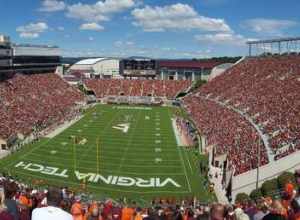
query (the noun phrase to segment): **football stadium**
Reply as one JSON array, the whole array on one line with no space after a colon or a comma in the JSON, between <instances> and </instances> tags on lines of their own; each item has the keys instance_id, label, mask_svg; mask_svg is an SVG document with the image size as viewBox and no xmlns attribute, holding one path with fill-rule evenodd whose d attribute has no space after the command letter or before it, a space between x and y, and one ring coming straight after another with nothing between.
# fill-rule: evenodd
<instances>
[{"instance_id":1,"label":"football stadium","mask_svg":"<svg viewBox=\"0 0 300 220\"><path fill-rule=\"evenodd\" d=\"M199 7L205 8L212 14L230 12L238 5L245 14L253 5L223 1L192 3L184 0L180 3L125 0L104 0L73 3L62 0L41 0L38 6L30 2L24 8L35 8L29 17L39 15L39 21L20 26L13 31L4 24L0 38L0 220L186 220L206 219L213 220L300 220L300 36L296 28L300 22L287 15L286 19L260 18L254 9L252 17L236 23L229 18L207 17L200 14ZM276 13L283 5L276 3L268 14ZM298 13L299 4L294 8L288 7L291 14ZM0 3L7 8L16 7L6 3ZM65 26L57 26L57 21L64 22ZM79 21L83 22L76 29L72 29ZM25 19L15 18L17 24ZM80 53L75 52L79 48L83 48ZM189 39L194 32L194 40Z\"/></svg>"}]
</instances>

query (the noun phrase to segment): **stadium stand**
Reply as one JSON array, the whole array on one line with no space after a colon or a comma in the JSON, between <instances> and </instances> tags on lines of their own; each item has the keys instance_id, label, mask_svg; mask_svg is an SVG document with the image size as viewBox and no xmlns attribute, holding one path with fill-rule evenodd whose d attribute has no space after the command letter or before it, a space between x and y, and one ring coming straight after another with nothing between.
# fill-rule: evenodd
<instances>
[{"instance_id":1,"label":"stadium stand","mask_svg":"<svg viewBox=\"0 0 300 220\"><path fill-rule=\"evenodd\" d=\"M199 89L193 94L185 98L184 103L200 130L207 138L209 145L215 145L216 149L216 155L227 154L228 158L235 168L235 176L257 167L257 149L261 149L261 160L260 165L264 165L270 161L277 160L290 154L300 149L300 143L299 139L300 131L300 119L299 115L300 109L300 74L300 56L287 55L285 56L255 57L248 58L234 66ZM256 146L260 143L260 147Z\"/></svg>"},{"instance_id":2,"label":"stadium stand","mask_svg":"<svg viewBox=\"0 0 300 220\"><path fill-rule=\"evenodd\" d=\"M111 79L107 80L99 79L88 79L83 82L87 89L94 91L97 98L102 98L106 96L117 96L121 95L128 96L147 96L162 97L166 97L170 99L175 98L177 94L188 89L191 85L191 81L187 80L181 80L177 81L173 80L131 80Z\"/></svg>"},{"instance_id":3,"label":"stadium stand","mask_svg":"<svg viewBox=\"0 0 300 220\"><path fill-rule=\"evenodd\" d=\"M52 124L64 121L67 118L74 113L74 108L77 102L80 102L84 100L84 96L76 89L70 86L57 75L50 73L48 74L34 74L30 75L16 74L11 78L0 82L0 95L1 99L0 112L0 138L7 140L10 138L19 134L26 136L30 134L34 131L44 129Z\"/></svg>"}]
</instances>

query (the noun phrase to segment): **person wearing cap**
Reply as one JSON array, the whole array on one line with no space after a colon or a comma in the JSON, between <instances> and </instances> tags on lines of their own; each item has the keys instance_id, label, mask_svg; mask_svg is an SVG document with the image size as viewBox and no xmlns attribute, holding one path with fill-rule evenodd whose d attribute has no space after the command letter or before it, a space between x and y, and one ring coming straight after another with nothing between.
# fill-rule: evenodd
<instances>
[{"instance_id":1,"label":"person wearing cap","mask_svg":"<svg viewBox=\"0 0 300 220\"><path fill-rule=\"evenodd\" d=\"M71 215L60 208L59 209L59 205L62 200L62 195L60 190L55 188L49 188L48 192L47 193L47 207L39 208L34 209L32 213L32 220L73 220L72 215Z\"/></svg>"},{"instance_id":2,"label":"person wearing cap","mask_svg":"<svg viewBox=\"0 0 300 220\"><path fill-rule=\"evenodd\" d=\"M81 203L81 198L79 196L75 196L75 202L72 206L71 209L71 213L73 217L74 220L84 220L83 209Z\"/></svg>"}]
</instances>

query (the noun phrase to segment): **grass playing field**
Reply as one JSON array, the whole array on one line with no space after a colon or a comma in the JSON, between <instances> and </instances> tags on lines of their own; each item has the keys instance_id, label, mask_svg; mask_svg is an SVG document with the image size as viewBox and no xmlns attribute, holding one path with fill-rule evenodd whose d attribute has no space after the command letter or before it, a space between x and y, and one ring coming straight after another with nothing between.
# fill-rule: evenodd
<instances>
[{"instance_id":1,"label":"grass playing field","mask_svg":"<svg viewBox=\"0 0 300 220\"><path fill-rule=\"evenodd\" d=\"M188 196L196 196L203 201L213 200L213 195L209 193L204 183L206 179L199 174L198 168L199 160L206 161L205 157L195 153L195 150L190 150L177 146L176 140L171 121L174 109L166 107L138 107L103 105L98 105L87 111L83 118L53 138L46 138L25 147L20 151L0 161L1 169L7 171L25 181L43 185L68 186L75 190L83 190L85 184L86 190L96 195L107 196L114 198L126 197L133 198L138 198L146 201L157 197L169 197L184 198Z\"/></svg>"}]
</instances>

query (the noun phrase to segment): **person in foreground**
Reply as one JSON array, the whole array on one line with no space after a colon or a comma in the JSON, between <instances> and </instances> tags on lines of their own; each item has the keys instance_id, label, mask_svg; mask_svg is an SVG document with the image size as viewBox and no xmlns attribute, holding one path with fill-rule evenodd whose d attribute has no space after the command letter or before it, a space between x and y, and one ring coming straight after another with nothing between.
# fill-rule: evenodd
<instances>
[{"instance_id":1,"label":"person in foreground","mask_svg":"<svg viewBox=\"0 0 300 220\"><path fill-rule=\"evenodd\" d=\"M54 188L50 188L48 192L47 199L47 207L39 208L34 209L32 213L32 220L73 220L72 215L67 212L63 211L59 206L59 205L62 200L62 195L59 189Z\"/></svg>"}]
</instances>

